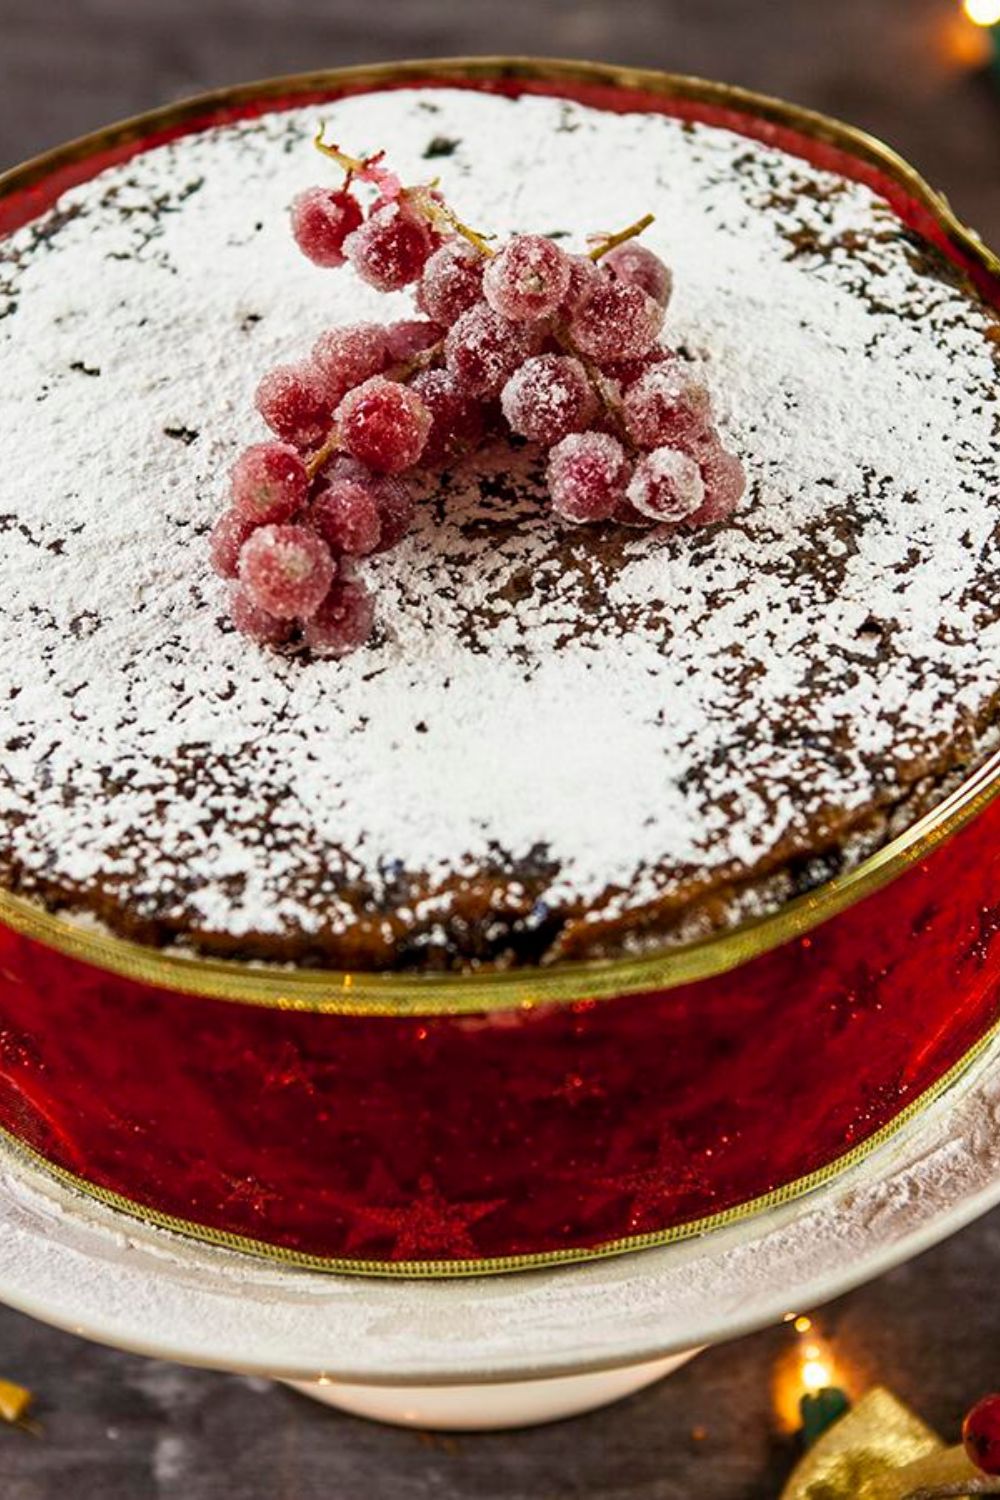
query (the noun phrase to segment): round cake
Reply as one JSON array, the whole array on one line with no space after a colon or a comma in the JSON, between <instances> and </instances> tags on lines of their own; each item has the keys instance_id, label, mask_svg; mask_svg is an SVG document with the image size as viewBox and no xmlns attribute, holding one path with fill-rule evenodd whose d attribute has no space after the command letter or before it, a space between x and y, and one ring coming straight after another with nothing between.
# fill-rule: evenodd
<instances>
[{"instance_id":1,"label":"round cake","mask_svg":"<svg viewBox=\"0 0 1000 1500\"><path fill-rule=\"evenodd\" d=\"M758 1213L818 1186L871 1151L952 1083L1000 1029L1000 624L1000 265L903 162L850 128L717 84L573 64L484 60L345 71L206 97L115 128L0 178L0 530L0 1138L90 1196L178 1232L293 1264L370 1274L477 1275L659 1245ZM494 427L477 451L408 476L415 521L399 545L355 564L376 605L371 637L349 656L325 659L307 633L272 647L241 634L237 584L212 571L235 460L269 436L254 401L260 378L345 324L413 318L412 297L312 263L295 248L288 209L304 189L344 179L312 146L321 123L328 143L385 162L498 244L524 231L576 254L653 216L641 239L673 273L662 341L708 390L721 441L748 480L734 512L707 525L570 524L555 513L545 450Z\"/></svg>"},{"instance_id":2,"label":"round cake","mask_svg":"<svg viewBox=\"0 0 1000 1500\"><path fill-rule=\"evenodd\" d=\"M997 380L1000 322L967 281L868 188L726 129L536 97L508 98L444 87L383 92L270 114L180 139L96 176L7 240L2 279L0 449L4 479L0 657L4 776L0 780L0 878L11 889L150 943L356 969L448 968L619 953L763 912L843 869L940 796L942 784L989 743L1000 676ZM364 564L378 596L376 638L347 661L310 662L254 648L230 629L205 542L239 449L266 435L251 398L271 364L303 355L324 328L410 309L405 292L385 298L346 268L331 276L300 256L288 230L288 204L303 187L338 175L310 146L321 116L335 139L389 152L404 182L436 178L465 219L499 234L535 228L570 246L654 212L646 240L675 273L664 337L704 370L726 444L742 458L750 485L734 520L698 533L566 526L540 504L540 456L503 442L423 484L416 524L400 551Z\"/></svg>"}]
</instances>

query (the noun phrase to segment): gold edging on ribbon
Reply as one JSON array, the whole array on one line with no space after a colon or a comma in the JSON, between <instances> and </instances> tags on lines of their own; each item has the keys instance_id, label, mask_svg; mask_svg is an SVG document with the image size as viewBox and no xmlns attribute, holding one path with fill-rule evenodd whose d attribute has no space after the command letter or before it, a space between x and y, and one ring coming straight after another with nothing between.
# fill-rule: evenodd
<instances>
[{"instance_id":1,"label":"gold edging on ribbon","mask_svg":"<svg viewBox=\"0 0 1000 1500\"><path fill-rule=\"evenodd\" d=\"M581 960L528 971L411 975L285 969L235 960L198 958L153 948L86 927L22 897L0 890L0 921L22 935L109 972L162 989L255 1006L352 1016L455 1015L615 997L675 986L722 974L808 931L879 888L920 859L1000 793L1000 758L997 754L921 820L847 874L836 878L771 915L721 934L635 959ZM883 172L926 209L956 249L993 277L1000 278L1000 258L954 215L949 204L898 153L864 131L818 113L744 89L684 75L564 59L492 56L417 60L285 76L211 92L127 119L54 149L0 175L0 200L34 186L51 174L100 152L246 105L274 101L292 108L297 98L323 92L332 98L393 85L515 81L602 86L715 106L783 127L833 146Z\"/></svg>"},{"instance_id":2,"label":"gold edging on ribbon","mask_svg":"<svg viewBox=\"0 0 1000 1500\"><path fill-rule=\"evenodd\" d=\"M851 871L786 904L776 912L717 935L639 958L568 962L545 968L448 974L341 973L192 957L146 946L77 924L26 899L0 890L0 923L69 957L155 988L260 1007L348 1016L443 1016L517 1009L529 1010L548 1004L601 1000L667 989L725 973L804 934L885 885L919 861L1000 795L1000 753L996 754L926 816Z\"/></svg>"},{"instance_id":3,"label":"gold edging on ribbon","mask_svg":"<svg viewBox=\"0 0 1000 1500\"><path fill-rule=\"evenodd\" d=\"M139 1221L212 1246L259 1257L294 1268L336 1274L385 1278L438 1279L492 1275L594 1261L636 1251L663 1247L730 1227L809 1194L864 1160L944 1095L985 1052L1000 1033L999 1018L969 1051L940 1078L865 1141L806 1176L737 1206L668 1229L620 1238L590 1247L467 1260L394 1261L325 1257L220 1230L156 1210L89 1181L50 1160L0 1125L0 1140L35 1167L88 1198Z\"/></svg>"}]
</instances>

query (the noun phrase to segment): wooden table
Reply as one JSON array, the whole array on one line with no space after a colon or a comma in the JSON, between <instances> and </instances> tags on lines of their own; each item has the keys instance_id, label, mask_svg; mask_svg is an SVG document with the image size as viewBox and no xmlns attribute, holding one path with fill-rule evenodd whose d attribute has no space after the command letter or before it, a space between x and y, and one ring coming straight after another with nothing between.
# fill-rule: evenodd
<instances>
[{"instance_id":1,"label":"wooden table","mask_svg":"<svg viewBox=\"0 0 1000 1500\"><path fill-rule=\"evenodd\" d=\"M1000 88L954 60L944 38L958 0L498 0L284 0L0 0L0 166L122 115L207 87L263 75L378 58L494 51L586 56L712 75L783 95L862 124L902 149L992 242L1000 245ZM267 1384L147 1362L98 1348L0 1310L0 1374L36 1389L44 1432L39 1438L0 1428L0 1500L61 1500L70 1481L74 1500L352 1500L365 1488L378 1500L560 1500L581 1494L599 1500L765 1500L776 1495L793 1458L793 1443L774 1430L771 1384L775 1361L791 1335L780 1327L705 1354L662 1385L599 1415L529 1432L451 1440L394 1431L337 1415ZM1000 1384L1000 1210L938 1249L836 1303L820 1320L857 1385L886 1381L949 1436L972 1398Z\"/></svg>"}]
</instances>

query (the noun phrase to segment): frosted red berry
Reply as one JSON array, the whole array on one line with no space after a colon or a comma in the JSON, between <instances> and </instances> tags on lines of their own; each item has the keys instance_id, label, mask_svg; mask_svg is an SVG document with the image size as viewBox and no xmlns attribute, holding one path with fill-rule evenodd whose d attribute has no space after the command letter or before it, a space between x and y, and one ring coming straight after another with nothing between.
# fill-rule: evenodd
<instances>
[{"instance_id":1,"label":"frosted red berry","mask_svg":"<svg viewBox=\"0 0 1000 1500\"><path fill-rule=\"evenodd\" d=\"M489 259L483 274L483 296L493 309L507 319L517 322L543 319L555 312L569 289L571 272L569 257L555 242L541 235L524 234L515 236L495 255Z\"/></svg>"},{"instance_id":2,"label":"frosted red berry","mask_svg":"<svg viewBox=\"0 0 1000 1500\"><path fill-rule=\"evenodd\" d=\"M665 345L655 343L643 356L637 359L608 362L604 360L601 364L602 372L616 381L623 390L636 381L649 370L659 364L667 364L679 362L680 356Z\"/></svg>"},{"instance_id":3,"label":"frosted red berry","mask_svg":"<svg viewBox=\"0 0 1000 1500\"><path fill-rule=\"evenodd\" d=\"M729 518L736 509L746 489L746 473L740 459L716 444L694 456L699 465L705 491L703 503L689 519L692 525L706 525L720 522Z\"/></svg>"},{"instance_id":4,"label":"frosted red berry","mask_svg":"<svg viewBox=\"0 0 1000 1500\"><path fill-rule=\"evenodd\" d=\"M641 289L663 308L667 306L672 290L672 274L662 259L647 247L633 240L616 246L602 257L602 263L618 280Z\"/></svg>"},{"instance_id":5,"label":"frosted red berry","mask_svg":"<svg viewBox=\"0 0 1000 1500\"><path fill-rule=\"evenodd\" d=\"M307 449L319 445L328 432L331 415L331 404L327 398L317 371L309 364L277 366L264 376L257 389L255 401L260 415L277 436L299 448Z\"/></svg>"},{"instance_id":6,"label":"frosted red berry","mask_svg":"<svg viewBox=\"0 0 1000 1500\"><path fill-rule=\"evenodd\" d=\"M650 449L689 439L710 425L711 399L705 383L681 361L655 364L627 388L623 401L623 415L629 436L640 447Z\"/></svg>"},{"instance_id":7,"label":"frosted red berry","mask_svg":"<svg viewBox=\"0 0 1000 1500\"><path fill-rule=\"evenodd\" d=\"M418 308L429 318L443 325L450 326L461 314L482 298L484 259L472 245L460 238L445 243L432 253L425 265L415 297Z\"/></svg>"},{"instance_id":8,"label":"frosted red berry","mask_svg":"<svg viewBox=\"0 0 1000 1500\"><path fill-rule=\"evenodd\" d=\"M426 319L407 319L390 323L385 330L387 354L389 365L406 364L440 343L444 336L445 329L437 323Z\"/></svg>"},{"instance_id":9,"label":"frosted red berry","mask_svg":"<svg viewBox=\"0 0 1000 1500\"><path fill-rule=\"evenodd\" d=\"M551 446L571 433L584 430L597 414L598 402L583 365L575 358L566 355L542 354L528 359L508 380L501 393L501 405L505 418L513 431L531 440Z\"/></svg>"},{"instance_id":10,"label":"frosted red berry","mask_svg":"<svg viewBox=\"0 0 1000 1500\"><path fill-rule=\"evenodd\" d=\"M616 279L609 273L602 273L583 296L570 321L570 335L576 347L599 363L641 358L654 343L663 325L663 309L640 288Z\"/></svg>"},{"instance_id":11,"label":"frosted red berry","mask_svg":"<svg viewBox=\"0 0 1000 1500\"><path fill-rule=\"evenodd\" d=\"M527 357L540 351L545 331L533 324L511 322L483 301L469 309L458 318L447 335L445 346L446 363L459 384L473 396L496 397L507 380Z\"/></svg>"},{"instance_id":12,"label":"frosted red berry","mask_svg":"<svg viewBox=\"0 0 1000 1500\"><path fill-rule=\"evenodd\" d=\"M991 1475L1000 1474L1000 1394L991 1394L979 1401L966 1415L962 1428L962 1438L966 1453L972 1463L983 1472Z\"/></svg>"},{"instance_id":13,"label":"frosted red berry","mask_svg":"<svg viewBox=\"0 0 1000 1500\"><path fill-rule=\"evenodd\" d=\"M332 485L342 481L350 481L370 489L376 500L380 523L380 536L375 551L381 553L394 548L406 534L411 525L415 509L414 499L408 486L404 481L389 475L375 473L346 453L339 453L330 460L323 470L323 480ZM338 578L343 574L348 558L338 563Z\"/></svg>"},{"instance_id":14,"label":"frosted red berry","mask_svg":"<svg viewBox=\"0 0 1000 1500\"><path fill-rule=\"evenodd\" d=\"M303 630L303 642L319 657L341 658L363 646L370 636L374 621L374 605L370 592L361 580L350 578L338 578L317 611L305 624Z\"/></svg>"},{"instance_id":15,"label":"frosted red berry","mask_svg":"<svg viewBox=\"0 0 1000 1500\"><path fill-rule=\"evenodd\" d=\"M419 278L434 246L434 240L428 223L411 209L401 197L379 206L361 226L348 236L344 247L348 259L360 278L383 293L397 290Z\"/></svg>"},{"instance_id":16,"label":"frosted red berry","mask_svg":"<svg viewBox=\"0 0 1000 1500\"><path fill-rule=\"evenodd\" d=\"M431 415L432 423L420 461L423 467L447 463L476 447L481 440L485 429L485 417L481 402L463 390L449 371L444 369L430 369L417 374L410 383L411 389L417 393Z\"/></svg>"},{"instance_id":17,"label":"frosted red berry","mask_svg":"<svg viewBox=\"0 0 1000 1500\"><path fill-rule=\"evenodd\" d=\"M560 313L565 316L571 316L601 273L597 264L587 255L567 255L570 271L568 286L560 308Z\"/></svg>"},{"instance_id":18,"label":"frosted red berry","mask_svg":"<svg viewBox=\"0 0 1000 1500\"><path fill-rule=\"evenodd\" d=\"M240 633L259 644L281 644L288 640L292 627L291 620L279 618L260 608L254 601L246 587L240 583L234 583L231 588L229 598L229 611L232 622Z\"/></svg>"},{"instance_id":19,"label":"frosted red berry","mask_svg":"<svg viewBox=\"0 0 1000 1500\"><path fill-rule=\"evenodd\" d=\"M416 392L398 382L375 376L347 394L337 409L337 425L343 447L355 458L378 472L397 473L413 466L420 458L431 427L431 416Z\"/></svg>"},{"instance_id":20,"label":"frosted red berry","mask_svg":"<svg viewBox=\"0 0 1000 1500\"><path fill-rule=\"evenodd\" d=\"M242 547L239 560L239 578L254 605L279 618L308 618L317 608L327 594L335 572L335 564L329 547L313 530L301 525L270 525L255 530Z\"/></svg>"},{"instance_id":21,"label":"frosted red berry","mask_svg":"<svg viewBox=\"0 0 1000 1500\"><path fill-rule=\"evenodd\" d=\"M288 520L305 504L308 492L308 478L305 466L297 450L291 445L278 442L266 442L250 446L240 455L233 468L231 477L233 508L255 524Z\"/></svg>"},{"instance_id":22,"label":"frosted red berry","mask_svg":"<svg viewBox=\"0 0 1000 1500\"><path fill-rule=\"evenodd\" d=\"M570 434L551 450L547 475L552 507L563 519L577 523L605 520L612 516L624 495L630 472L628 460L620 442L610 434L597 431Z\"/></svg>"},{"instance_id":23,"label":"frosted red berry","mask_svg":"<svg viewBox=\"0 0 1000 1500\"><path fill-rule=\"evenodd\" d=\"M331 407L335 407L348 391L383 370L389 358L387 331L383 325L363 322L331 329L320 336L312 349L312 365Z\"/></svg>"},{"instance_id":24,"label":"frosted red berry","mask_svg":"<svg viewBox=\"0 0 1000 1500\"><path fill-rule=\"evenodd\" d=\"M383 553L395 548L410 530L415 512L415 503L411 493L404 482L388 476L378 476L377 496L380 519L380 540L375 552Z\"/></svg>"},{"instance_id":25,"label":"frosted red berry","mask_svg":"<svg viewBox=\"0 0 1000 1500\"><path fill-rule=\"evenodd\" d=\"M626 499L638 512L659 523L677 523L691 518L704 503L705 487L699 467L695 460L676 449L662 447L644 455L637 463L626 491Z\"/></svg>"},{"instance_id":26,"label":"frosted red berry","mask_svg":"<svg viewBox=\"0 0 1000 1500\"><path fill-rule=\"evenodd\" d=\"M381 518L376 483L362 479L349 477L334 477L321 487L309 510L309 523L336 554L362 556L373 552L379 545L381 534Z\"/></svg>"},{"instance_id":27,"label":"frosted red berry","mask_svg":"<svg viewBox=\"0 0 1000 1500\"><path fill-rule=\"evenodd\" d=\"M332 190L321 187L313 187L299 194L293 202L291 212L293 235L301 251L317 265L334 268L345 264L344 239L362 223L363 217L361 206L348 189Z\"/></svg>"},{"instance_id":28,"label":"frosted red berry","mask_svg":"<svg viewBox=\"0 0 1000 1500\"><path fill-rule=\"evenodd\" d=\"M255 529L257 522L231 507L221 515L213 527L209 541L209 551L211 566L218 575L225 578L234 578L237 574L239 555L244 543Z\"/></svg>"}]
</instances>

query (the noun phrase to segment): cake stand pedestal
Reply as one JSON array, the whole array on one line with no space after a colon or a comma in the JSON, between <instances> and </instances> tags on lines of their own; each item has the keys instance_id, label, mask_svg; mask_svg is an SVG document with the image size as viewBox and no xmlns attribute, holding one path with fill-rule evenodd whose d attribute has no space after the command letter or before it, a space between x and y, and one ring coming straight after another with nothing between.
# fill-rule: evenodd
<instances>
[{"instance_id":1,"label":"cake stand pedestal","mask_svg":"<svg viewBox=\"0 0 1000 1500\"><path fill-rule=\"evenodd\" d=\"M809 1309L894 1266L957 1230L1000 1200L1000 1049L995 1045L934 1105L859 1166L802 1200L693 1241L563 1269L445 1281L348 1278L295 1270L177 1238L83 1199L30 1167L12 1151L0 1152L0 1299L31 1315L95 1340L150 1356L283 1380L332 1405L381 1420L445 1429L528 1425L599 1407L659 1379L699 1348Z\"/></svg>"}]
</instances>

